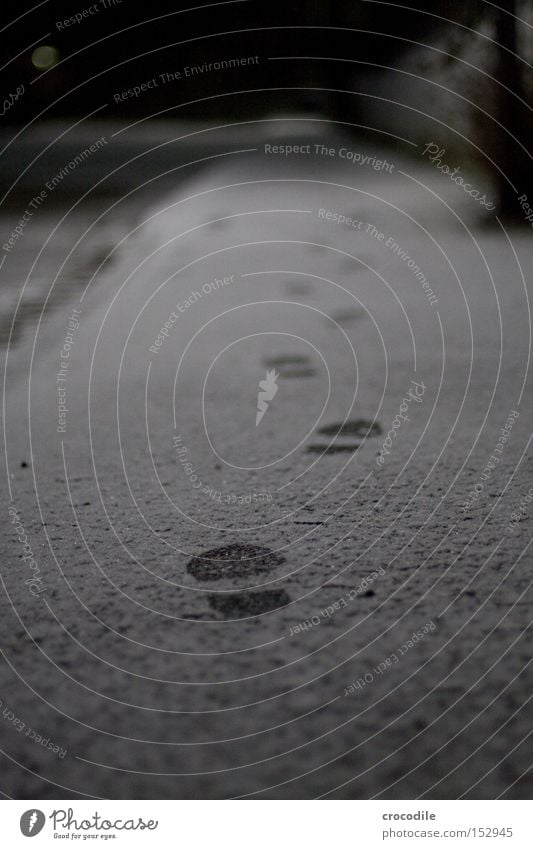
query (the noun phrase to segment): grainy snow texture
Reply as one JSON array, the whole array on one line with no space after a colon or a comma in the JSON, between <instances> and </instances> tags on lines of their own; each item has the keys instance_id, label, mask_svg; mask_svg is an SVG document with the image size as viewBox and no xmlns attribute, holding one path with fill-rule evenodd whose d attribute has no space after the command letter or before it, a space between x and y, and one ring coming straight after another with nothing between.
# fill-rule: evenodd
<instances>
[{"instance_id":1,"label":"grainy snow texture","mask_svg":"<svg viewBox=\"0 0 533 849\"><path fill-rule=\"evenodd\" d=\"M392 152L367 139L347 138L321 121L298 122L266 120L251 137L220 145L224 155L179 177L172 192L153 191L133 212L125 200L82 243L91 272L80 283L67 276L61 295L38 320L29 310L9 350L5 382L5 458L12 501L4 497L1 563L6 603L2 617L2 789L15 798L315 798L457 798L523 798L531 794L527 664L532 572L527 511L514 527L508 524L531 486L530 306L532 246L529 231L482 223L479 205L404 143ZM257 424L259 385L273 369L278 387ZM52 254L40 266L39 305L62 260ZM42 233L29 227L16 253L17 263L34 254ZM346 159L341 148L394 165L387 171ZM266 154L264 145L310 145L310 153ZM103 227L113 251L110 262L100 265ZM21 526L39 572L24 558ZM2 272L9 282L15 272L10 256ZM336 153L315 153L315 143ZM83 222L74 211L68 226Z\"/></svg>"}]
</instances>

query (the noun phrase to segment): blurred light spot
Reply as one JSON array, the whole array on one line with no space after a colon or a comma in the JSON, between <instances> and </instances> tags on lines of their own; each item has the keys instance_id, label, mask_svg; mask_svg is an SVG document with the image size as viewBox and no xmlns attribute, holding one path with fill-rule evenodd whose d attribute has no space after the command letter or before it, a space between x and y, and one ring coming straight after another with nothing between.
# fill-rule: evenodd
<instances>
[{"instance_id":1,"label":"blurred light spot","mask_svg":"<svg viewBox=\"0 0 533 849\"><path fill-rule=\"evenodd\" d=\"M59 60L59 55L58 51L54 46L44 45L35 49L32 54L32 64L39 70L45 70L54 66Z\"/></svg>"}]
</instances>

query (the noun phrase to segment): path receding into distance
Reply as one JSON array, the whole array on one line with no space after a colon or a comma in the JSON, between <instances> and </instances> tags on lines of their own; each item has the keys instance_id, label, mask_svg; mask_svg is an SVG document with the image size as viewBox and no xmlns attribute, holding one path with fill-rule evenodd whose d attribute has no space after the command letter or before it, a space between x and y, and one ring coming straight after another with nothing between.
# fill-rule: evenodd
<instances>
[{"instance_id":1,"label":"path receding into distance","mask_svg":"<svg viewBox=\"0 0 533 849\"><path fill-rule=\"evenodd\" d=\"M531 485L528 286L533 249L529 231L481 225L479 204L406 146L403 155L326 130L285 134L282 126L266 124L253 144L228 144L224 154L169 192L154 191L126 237L86 288L77 286L37 322L26 323L9 352L6 374L6 454L12 503L5 497L1 574L8 600L1 625L3 792L14 797L221 798L398 797L526 797L530 794L527 617L532 572L527 519L510 526L510 517ZM83 241L83 250L116 232L132 206L125 199ZM311 144L310 154L265 154L264 144ZM373 168L339 156L342 147L375 158ZM27 536L39 574L24 561L18 521ZM65 243L62 259L39 268L51 283L70 247ZM256 426L259 383L266 380L266 407ZM29 228L21 252L39 249ZM335 153L314 155L315 142ZM66 285L73 256L60 274ZM11 255L0 273L10 276Z\"/></svg>"}]
</instances>

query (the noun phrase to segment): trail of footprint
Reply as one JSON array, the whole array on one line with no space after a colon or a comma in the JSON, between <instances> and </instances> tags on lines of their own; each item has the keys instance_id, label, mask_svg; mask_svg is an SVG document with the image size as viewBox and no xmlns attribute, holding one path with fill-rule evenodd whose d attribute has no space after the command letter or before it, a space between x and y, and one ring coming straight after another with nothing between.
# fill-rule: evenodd
<instances>
[{"instance_id":1,"label":"trail of footprint","mask_svg":"<svg viewBox=\"0 0 533 849\"><path fill-rule=\"evenodd\" d=\"M315 444L309 445L306 449L306 453L327 454L350 453L354 453L360 447L360 443L352 443L354 444L334 445L329 445L325 446L320 444Z\"/></svg>"},{"instance_id":2,"label":"trail of footprint","mask_svg":"<svg viewBox=\"0 0 533 849\"><path fill-rule=\"evenodd\" d=\"M281 368L288 364L291 365L304 365L310 362L308 355L298 354L281 354L279 355L271 356L265 360L265 364L272 367Z\"/></svg>"},{"instance_id":3,"label":"trail of footprint","mask_svg":"<svg viewBox=\"0 0 533 849\"><path fill-rule=\"evenodd\" d=\"M297 369L284 369L280 374L285 378L307 378L316 376L316 370L312 368L301 368Z\"/></svg>"},{"instance_id":4,"label":"trail of footprint","mask_svg":"<svg viewBox=\"0 0 533 849\"><path fill-rule=\"evenodd\" d=\"M377 422L361 418L339 423L334 423L321 427L318 431L319 434L326 436L354 437L377 436L382 433L381 425Z\"/></svg>"},{"instance_id":5,"label":"trail of footprint","mask_svg":"<svg viewBox=\"0 0 533 849\"><path fill-rule=\"evenodd\" d=\"M222 229L226 228L230 226L230 222L225 219L224 213L220 212L216 212L213 216L212 219L206 222L207 226L211 229Z\"/></svg>"},{"instance_id":6,"label":"trail of footprint","mask_svg":"<svg viewBox=\"0 0 533 849\"><path fill-rule=\"evenodd\" d=\"M330 437L334 437L335 441L328 445L318 443L309 445L306 450L307 453L328 454L353 453L358 450L361 444L360 442L337 441L337 439L374 437L382 433L381 425L377 422L361 418L338 423L334 423L321 427L317 432L318 435Z\"/></svg>"},{"instance_id":7,"label":"trail of footprint","mask_svg":"<svg viewBox=\"0 0 533 849\"><path fill-rule=\"evenodd\" d=\"M310 358L305 355L295 354L282 354L269 357L264 362L265 366L270 369L274 368L284 378L307 378L315 376L317 372L312 366Z\"/></svg>"},{"instance_id":8,"label":"trail of footprint","mask_svg":"<svg viewBox=\"0 0 533 849\"><path fill-rule=\"evenodd\" d=\"M285 562L285 557L265 547L238 543L209 550L191 559L187 565L187 571L200 581L211 582L229 578L244 578L270 571ZM229 619L253 616L273 611L290 603L291 599L288 593L283 589L258 591L242 591L234 593L208 594L208 601L212 609Z\"/></svg>"},{"instance_id":9,"label":"trail of footprint","mask_svg":"<svg viewBox=\"0 0 533 849\"><path fill-rule=\"evenodd\" d=\"M364 317L364 312L361 310L350 308L336 311L329 316L331 320L339 324L344 324L353 322L358 320Z\"/></svg>"},{"instance_id":10,"label":"trail of footprint","mask_svg":"<svg viewBox=\"0 0 533 849\"><path fill-rule=\"evenodd\" d=\"M187 565L187 571L200 581L214 581L226 578L239 578L254 574L260 574L268 571L284 562L286 558L267 548L239 543L209 550L192 558Z\"/></svg>"},{"instance_id":11,"label":"trail of footprint","mask_svg":"<svg viewBox=\"0 0 533 849\"><path fill-rule=\"evenodd\" d=\"M240 618L258 615L276 610L290 603L290 597L284 589L262 591L210 595L209 602L212 608L228 618Z\"/></svg>"},{"instance_id":12,"label":"trail of footprint","mask_svg":"<svg viewBox=\"0 0 533 849\"><path fill-rule=\"evenodd\" d=\"M295 296L304 296L309 294L314 291L314 287L308 283L301 281L289 281L285 283L286 289L289 294Z\"/></svg>"}]
</instances>

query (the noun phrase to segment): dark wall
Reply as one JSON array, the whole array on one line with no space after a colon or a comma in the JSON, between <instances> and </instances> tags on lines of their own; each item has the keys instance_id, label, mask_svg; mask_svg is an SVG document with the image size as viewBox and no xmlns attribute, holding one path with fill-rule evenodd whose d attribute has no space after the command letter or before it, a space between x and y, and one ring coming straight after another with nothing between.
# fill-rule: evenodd
<instances>
[{"instance_id":1,"label":"dark wall","mask_svg":"<svg viewBox=\"0 0 533 849\"><path fill-rule=\"evenodd\" d=\"M190 8L203 2L174 3L164 0L140 4L125 0L78 0L71 2L52 0L27 13L3 32L3 53L9 57L22 53L1 73L2 89L7 95L23 83L26 95L9 112L9 120L23 121L46 109L46 116L84 114L107 103L106 113L121 116L153 113L186 102L180 109L183 115L260 113L288 105L318 106L323 109L342 109L343 96L294 92L296 87L341 88L346 87L343 64L310 59L306 62L273 61L268 58L287 55L355 58L363 62L387 62L440 24L438 19L401 8L401 4L377 4L356 0L330 3L311 0L300 2L259 2L255 1L205 4L196 10ZM481 6L476 1L465 4L426 0L418 8L453 18L475 18ZM234 69L214 70L184 79L183 68L241 56L259 56L259 63ZM60 61L56 66L41 73L31 63L33 42L50 44L58 49ZM159 82L141 95L116 102L115 95L155 78ZM3 8L3 26L25 9L11 5ZM182 79L162 84L158 74L182 72ZM78 23L64 25L67 18L85 11L87 15ZM256 90L273 88L293 88L283 94ZM228 94L253 89L249 94ZM97 5L98 11L86 12Z\"/></svg>"}]
</instances>

